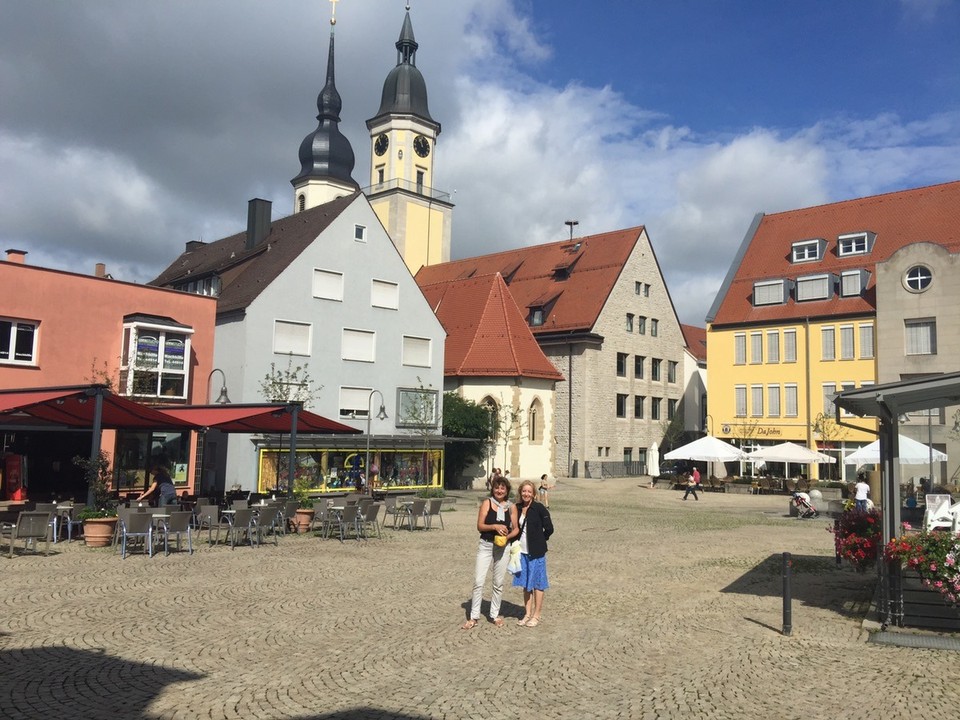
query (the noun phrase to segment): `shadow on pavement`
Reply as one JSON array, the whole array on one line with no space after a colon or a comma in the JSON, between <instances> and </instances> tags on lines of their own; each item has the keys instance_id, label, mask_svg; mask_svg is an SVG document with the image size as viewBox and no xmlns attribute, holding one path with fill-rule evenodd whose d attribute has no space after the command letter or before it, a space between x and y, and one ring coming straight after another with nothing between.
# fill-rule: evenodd
<instances>
[{"instance_id":1,"label":"shadow on pavement","mask_svg":"<svg viewBox=\"0 0 960 720\"><path fill-rule=\"evenodd\" d=\"M4 668L2 682L3 709L1 715L8 718L59 717L90 718L154 718L145 709L167 685L202 678L197 673L168 669L161 666L128 661L99 651L83 650L58 646L47 647L11 650L0 650L0 667Z\"/></svg>"},{"instance_id":2,"label":"shadow on pavement","mask_svg":"<svg viewBox=\"0 0 960 720\"><path fill-rule=\"evenodd\" d=\"M863 614L862 603L871 601L876 583L876 576L872 572L858 573L846 566L837 568L834 556L791 555L791 591L793 600L811 606L832 609L843 615L854 617ZM744 594L765 597L783 597L782 554L773 554L749 570L732 583L720 590L724 593Z\"/></svg>"}]
</instances>

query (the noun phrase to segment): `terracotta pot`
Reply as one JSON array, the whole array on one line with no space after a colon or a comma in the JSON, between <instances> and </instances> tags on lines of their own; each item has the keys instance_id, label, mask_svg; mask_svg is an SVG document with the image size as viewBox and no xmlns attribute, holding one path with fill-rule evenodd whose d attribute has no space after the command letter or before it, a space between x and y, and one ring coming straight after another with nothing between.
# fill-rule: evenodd
<instances>
[{"instance_id":1,"label":"terracotta pot","mask_svg":"<svg viewBox=\"0 0 960 720\"><path fill-rule=\"evenodd\" d=\"M112 542L115 531L118 521L118 517L110 517L106 518L89 518L83 521L83 532L85 544L90 547L104 547L109 546Z\"/></svg>"},{"instance_id":2,"label":"terracotta pot","mask_svg":"<svg viewBox=\"0 0 960 720\"><path fill-rule=\"evenodd\" d=\"M314 509L297 509L295 513L294 524L297 533L304 533L309 532L315 513Z\"/></svg>"}]
</instances>

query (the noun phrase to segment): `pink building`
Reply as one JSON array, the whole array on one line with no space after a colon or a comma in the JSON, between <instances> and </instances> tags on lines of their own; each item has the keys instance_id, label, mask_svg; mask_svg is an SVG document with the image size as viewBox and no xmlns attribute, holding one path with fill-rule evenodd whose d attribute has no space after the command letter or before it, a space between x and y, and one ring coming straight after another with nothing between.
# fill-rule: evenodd
<instances>
[{"instance_id":1,"label":"pink building","mask_svg":"<svg viewBox=\"0 0 960 720\"><path fill-rule=\"evenodd\" d=\"M99 264L93 276L27 265L24 251L8 250L5 261L0 261L0 388L30 388L99 383L108 384L116 393L144 403L197 404L207 403L207 387L212 368L216 298L113 280ZM28 457L29 498L81 496L85 487L82 475L72 463L73 456L90 454L90 432L35 430L0 426L1 451ZM162 458L169 466L179 490L194 491L196 437L180 432L132 432L120 430L103 432L102 447L110 455L117 488L131 490L142 486L150 459Z\"/></svg>"}]
</instances>

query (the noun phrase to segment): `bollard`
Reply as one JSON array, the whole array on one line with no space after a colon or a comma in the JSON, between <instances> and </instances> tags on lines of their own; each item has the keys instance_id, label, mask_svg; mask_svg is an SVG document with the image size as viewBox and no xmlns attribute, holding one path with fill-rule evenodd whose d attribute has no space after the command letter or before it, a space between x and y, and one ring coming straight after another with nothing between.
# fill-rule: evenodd
<instances>
[{"instance_id":1,"label":"bollard","mask_svg":"<svg viewBox=\"0 0 960 720\"><path fill-rule=\"evenodd\" d=\"M791 584L791 570L792 562L790 553L784 552L782 556L783 599L783 606L782 621L783 625L782 634L789 637L792 633L792 612L791 605L792 601Z\"/></svg>"}]
</instances>

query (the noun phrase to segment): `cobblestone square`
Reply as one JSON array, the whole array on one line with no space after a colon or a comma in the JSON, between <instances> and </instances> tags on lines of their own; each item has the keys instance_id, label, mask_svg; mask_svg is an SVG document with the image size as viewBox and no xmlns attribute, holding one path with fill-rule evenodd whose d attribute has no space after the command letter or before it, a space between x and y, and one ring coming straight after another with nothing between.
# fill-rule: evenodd
<instances>
[{"instance_id":1,"label":"cobblestone square","mask_svg":"<svg viewBox=\"0 0 960 720\"><path fill-rule=\"evenodd\" d=\"M383 539L344 542L292 535L258 548L207 547L205 534L195 539L197 552L122 559L111 550L58 542L50 555L1 557L3 588L0 622L0 716L7 718L572 718L883 718L953 717L960 700L956 652L867 644L860 625L874 590L873 576L836 568L827 519L803 521L787 517L787 497L702 494L700 501L681 501L682 492L642 488L636 479L562 480L550 499L556 529L548 557L551 588L546 595L543 624L527 630L512 621L521 615L520 591L506 588L503 629L484 622L471 631L461 631L472 583L478 493L459 493L455 511L443 513L446 529L413 532L385 529ZM780 553L794 554L793 636L781 635Z\"/></svg>"}]
</instances>

